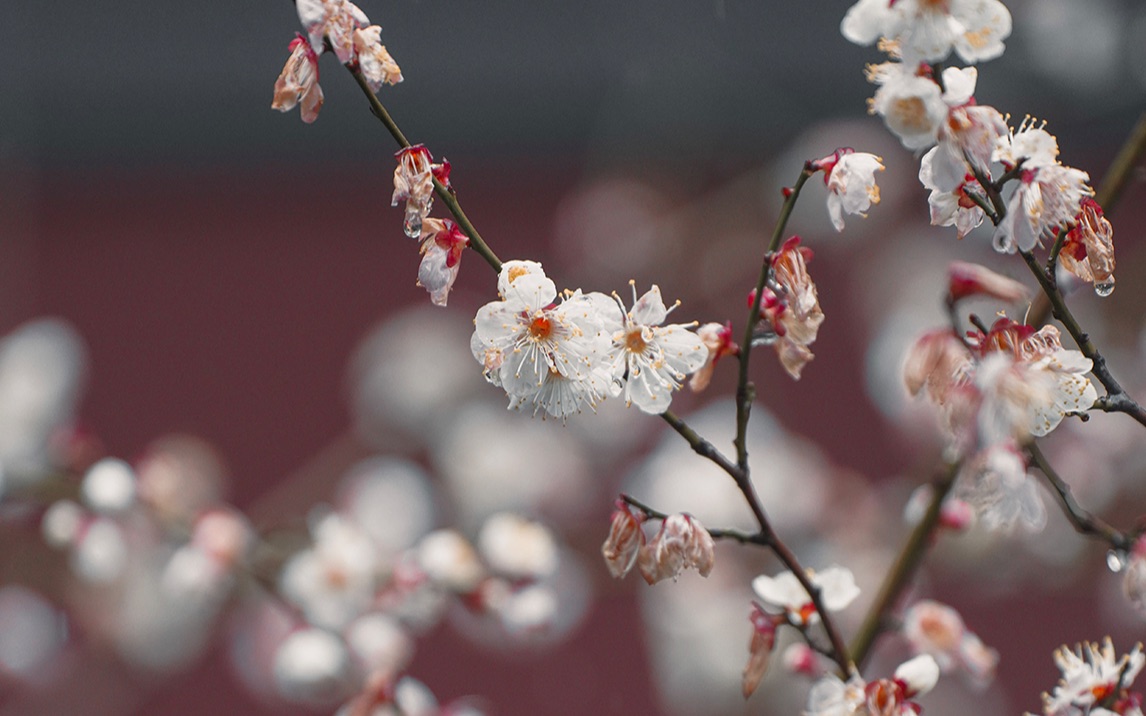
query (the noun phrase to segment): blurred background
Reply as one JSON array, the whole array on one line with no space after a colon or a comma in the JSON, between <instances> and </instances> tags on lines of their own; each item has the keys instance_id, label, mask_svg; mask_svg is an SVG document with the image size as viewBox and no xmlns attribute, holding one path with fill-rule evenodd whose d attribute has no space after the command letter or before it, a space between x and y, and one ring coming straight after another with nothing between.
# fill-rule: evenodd
<instances>
[{"instance_id":1,"label":"blurred background","mask_svg":"<svg viewBox=\"0 0 1146 716\"><path fill-rule=\"evenodd\" d=\"M376 526L415 513L393 547L407 548L433 528L452 525L473 541L488 516L506 508L544 521L560 542L561 566L551 581L552 630L503 634L456 605L418 634L408 670L444 701L479 693L493 714L752 714L797 712L807 683L769 683L747 704L740 697L751 576L779 569L767 555L722 545L715 574L647 587L635 576L614 583L598 558L614 497L622 488L666 511L689 509L712 528L751 524L734 491L653 419L611 402L564 425L504 410L504 393L483 383L467 351L473 311L494 297L493 276L475 255L466 255L448 310L433 309L415 282L418 254L390 200L394 145L349 77L329 55L319 64L327 103L313 126L270 110L271 91L299 22L289 2L151 6L114 0L102 3L18 4L6 9L0 111L0 332L0 414L4 446L27 440L83 463L106 453L132 462L141 483L157 453L194 475L202 494L179 509L229 502L265 534L314 532L316 504L348 510L356 474L374 474L384 498L359 518ZM450 159L460 203L500 257L539 259L560 287L608 291L659 284L678 321L733 321L736 331L782 196L804 162L846 145L883 156L882 203L838 235L828 221L822 184L810 183L788 227L817 252L811 268L827 318L802 381L791 382L766 348L752 362L761 405L754 415L754 468L766 506L810 566L849 565L870 598L907 529L901 516L911 490L930 475L941 445L927 408L908 401L897 379L901 354L917 332L943 323L940 288L949 259L976 260L1029 283L1021 262L992 253L988 236L930 228L916 160L867 111L863 66L879 54L847 43L837 29L849 4L729 0L554 3L362 2L406 81L379 94L409 138ZM6 499L0 541L0 714L331 713L340 701L289 704L262 663L291 620L244 591L179 627L147 625L122 582L85 584L74 557L44 543L41 511ZM1101 547L1076 537L1048 500L1048 528L1038 535L945 537L916 592L952 605L1000 657L998 682L974 697L955 678L923 702L929 713L1001 713L1039 709L1038 693L1055 685L1054 647L1111 634L1121 651L1146 636L1146 623L1127 606ZM1146 6L1132 0L1008 2L1016 26L1003 58L979 66L978 102L1049 120L1066 162L1099 178L1146 104ZM1127 528L1144 511L1146 454L1129 418L1101 416L1064 425L1045 444L1084 505ZM1142 309L1144 186L1139 172L1115 212L1119 289L1107 300L1080 289L1073 305L1124 383L1143 396ZM731 440L733 371L723 364L706 394L678 396L673 406L722 448ZM907 651L889 638L874 663L889 672ZM22 498L39 487L9 479L0 486ZM863 615L862 602L842 617L849 634Z\"/></svg>"}]
</instances>

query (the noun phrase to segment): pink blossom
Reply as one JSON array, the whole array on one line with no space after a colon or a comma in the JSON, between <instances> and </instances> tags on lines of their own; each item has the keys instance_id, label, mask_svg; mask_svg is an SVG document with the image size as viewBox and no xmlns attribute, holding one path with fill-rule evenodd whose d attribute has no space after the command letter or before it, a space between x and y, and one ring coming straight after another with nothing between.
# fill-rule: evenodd
<instances>
[{"instance_id":1,"label":"pink blossom","mask_svg":"<svg viewBox=\"0 0 1146 716\"><path fill-rule=\"evenodd\" d=\"M345 65L356 58L353 33L355 29L369 25L368 17L353 3L348 0L296 0L296 6L299 18L307 33L310 46L317 55L324 51L324 38L328 39L339 61Z\"/></svg>"},{"instance_id":2,"label":"pink blossom","mask_svg":"<svg viewBox=\"0 0 1146 716\"><path fill-rule=\"evenodd\" d=\"M419 267L417 285L424 287L430 294L432 304L443 307L447 305L448 295L459 273L461 253L469 244L468 236L452 221L427 218L422 223L422 242L421 249L422 259Z\"/></svg>"},{"instance_id":3,"label":"pink blossom","mask_svg":"<svg viewBox=\"0 0 1146 716\"><path fill-rule=\"evenodd\" d=\"M948 292L949 300L956 301L973 296L984 296L1010 303L1024 302L1030 299L1031 291L1022 283L996 273L980 265L955 260L948 265Z\"/></svg>"},{"instance_id":4,"label":"pink blossom","mask_svg":"<svg viewBox=\"0 0 1146 716\"><path fill-rule=\"evenodd\" d=\"M843 213L856 214L867 217L865 213L873 204L878 204L880 200L879 189L875 182L875 172L884 170L881 158L868 153L856 152L850 148L839 148L831 155L810 163L812 170L822 170L828 190L827 205L832 222L838 232L844 229Z\"/></svg>"},{"instance_id":5,"label":"pink blossom","mask_svg":"<svg viewBox=\"0 0 1146 716\"><path fill-rule=\"evenodd\" d=\"M613 577L619 579L625 576L637 562L638 554L646 542L641 526L646 518L642 512L633 513L628 504L619 498L612 516L609 534L602 547L602 553L608 568Z\"/></svg>"},{"instance_id":6,"label":"pink blossom","mask_svg":"<svg viewBox=\"0 0 1146 716\"><path fill-rule=\"evenodd\" d=\"M401 70L380 40L381 28L375 24L365 28L354 30L353 41L362 75L374 92L378 92L383 84L394 85L403 81Z\"/></svg>"},{"instance_id":7,"label":"pink blossom","mask_svg":"<svg viewBox=\"0 0 1146 716\"><path fill-rule=\"evenodd\" d=\"M394 174L394 191L392 195L392 206L397 206L399 201L405 201L404 231L410 238L422 238L422 223L428 215L432 205L436 179L448 188L449 182L450 163L445 159L439 164L433 163L433 157L424 145L419 144L401 149L395 155L398 161Z\"/></svg>"},{"instance_id":8,"label":"pink blossom","mask_svg":"<svg viewBox=\"0 0 1146 716\"><path fill-rule=\"evenodd\" d=\"M753 340L773 344L783 366L791 377L798 380L804 366L814 357L809 347L815 340L824 316L819 304L817 290L808 273L806 263L813 256L810 249L799 246L799 236L788 239L772 259L773 271L769 285L765 288L761 302L761 319L767 329ZM754 296L749 297L750 302L754 301Z\"/></svg>"},{"instance_id":9,"label":"pink blossom","mask_svg":"<svg viewBox=\"0 0 1146 716\"><path fill-rule=\"evenodd\" d=\"M714 541L698 520L687 514L675 514L665 518L659 531L652 541L640 549L637 561L641 574L650 585L667 578L676 579L684 569L693 568L706 578L714 566Z\"/></svg>"},{"instance_id":10,"label":"pink blossom","mask_svg":"<svg viewBox=\"0 0 1146 716\"><path fill-rule=\"evenodd\" d=\"M703 391L710 383L716 362L720 358L726 355L739 355L739 345L733 340L731 321L722 324L711 322L700 326L696 332L708 350L706 361L690 378L689 386L692 391L697 392Z\"/></svg>"},{"instance_id":11,"label":"pink blossom","mask_svg":"<svg viewBox=\"0 0 1146 716\"><path fill-rule=\"evenodd\" d=\"M285 113L299 104L302 121L306 123L314 123L323 104L323 94L318 82L317 54L301 35L290 43L291 54L275 84L272 108Z\"/></svg>"},{"instance_id":12,"label":"pink blossom","mask_svg":"<svg viewBox=\"0 0 1146 716\"><path fill-rule=\"evenodd\" d=\"M742 693L746 699L754 693L760 682L766 672L775 643L775 634L777 623L777 617L766 613L754 604L749 618L753 628L749 646L749 659L742 675Z\"/></svg>"},{"instance_id":13,"label":"pink blossom","mask_svg":"<svg viewBox=\"0 0 1146 716\"><path fill-rule=\"evenodd\" d=\"M1081 199L1080 210L1066 236L1058 259L1063 268L1080 279L1094 284L1095 291L1103 297L1112 293L1115 281L1113 274L1115 263L1112 236L1113 230L1109 221L1105 218L1101 207L1090 196Z\"/></svg>"}]
</instances>

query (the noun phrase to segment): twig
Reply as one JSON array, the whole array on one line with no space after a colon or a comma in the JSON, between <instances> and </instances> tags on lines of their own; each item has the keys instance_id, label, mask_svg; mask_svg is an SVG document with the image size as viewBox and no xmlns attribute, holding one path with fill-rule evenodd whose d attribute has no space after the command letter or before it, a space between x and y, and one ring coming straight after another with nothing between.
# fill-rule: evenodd
<instances>
[{"instance_id":1,"label":"twig","mask_svg":"<svg viewBox=\"0 0 1146 716\"><path fill-rule=\"evenodd\" d=\"M1108 369L1104 358L1084 331L1068 308L1056 283L1039 264L1031 252L1019 251L1020 254L1036 278L1050 303L1052 315L1060 322L1072 337L1082 353L1093 362L1092 372L1106 390L1108 394L1102 409L1114 412L1123 412L1131 416L1142 425L1146 426L1146 411L1137 402L1133 400Z\"/></svg>"},{"instance_id":2,"label":"twig","mask_svg":"<svg viewBox=\"0 0 1146 716\"><path fill-rule=\"evenodd\" d=\"M1026 448L1032 463L1045 476L1048 483L1058 498L1065 514L1078 533L1101 540L1107 543L1117 551L1128 552L1134 544L1135 536L1119 530L1082 508L1074 498L1070 487L1056 472L1036 444L1032 443Z\"/></svg>"},{"instance_id":3,"label":"twig","mask_svg":"<svg viewBox=\"0 0 1146 716\"><path fill-rule=\"evenodd\" d=\"M868 657L875 640L884 628L888 616L899 600L904 590L921 564L941 515L943 502L953 486L959 471L960 463L954 462L946 465L944 472L932 482L933 494L925 514L909 535L894 564L881 585L878 595L866 615L851 645L849 653L852 661L861 668Z\"/></svg>"},{"instance_id":4,"label":"twig","mask_svg":"<svg viewBox=\"0 0 1146 716\"><path fill-rule=\"evenodd\" d=\"M706 531L711 535L714 540L731 540L743 544L754 544L764 546L769 546L764 535L760 533L749 533L734 529L705 527ZM668 514L654 508L627 494L622 493L620 496L623 501L645 513L648 517L664 521L668 518Z\"/></svg>"}]
</instances>

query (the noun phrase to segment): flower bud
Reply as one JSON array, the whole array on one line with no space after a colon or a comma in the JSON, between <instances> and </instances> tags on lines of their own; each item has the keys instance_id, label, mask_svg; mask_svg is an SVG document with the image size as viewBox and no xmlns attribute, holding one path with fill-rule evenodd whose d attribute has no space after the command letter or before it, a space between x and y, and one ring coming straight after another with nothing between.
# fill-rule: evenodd
<instances>
[{"instance_id":1,"label":"flower bud","mask_svg":"<svg viewBox=\"0 0 1146 716\"><path fill-rule=\"evenodd\" d=\"M634 515L627 504L618 498L613 514L609 534L602 547L602 553L608 568L613 577L619 579L624 577L632 568L637 560L639 552L646 542L641 526L644 520L644 514Z\"/></svg>"}]
</instances>

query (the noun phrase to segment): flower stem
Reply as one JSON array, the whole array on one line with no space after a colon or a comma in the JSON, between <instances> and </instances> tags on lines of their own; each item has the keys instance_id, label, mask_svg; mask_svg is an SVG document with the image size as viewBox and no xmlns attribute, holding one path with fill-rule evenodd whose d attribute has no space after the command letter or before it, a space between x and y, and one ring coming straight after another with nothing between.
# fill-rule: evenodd
<instances>
[{"instance_id":1,"label":"flower stem","mask_svg":"<svg viewBox=\"0 0 1146 716\"><path fill-rule=\"evenodd\" d=\"M921 564L939 522L943 503L953 486L959 471L960 463L953 462L946 465L942 474L932 482L933 493L925 514L909 535L893 566L884 579L876 599L868 611L851 645L849 653L853 662L862 668L869 655L877 637L883 631L889 614L898 602L903 592Z\"/></svg>"}]
</instances>

